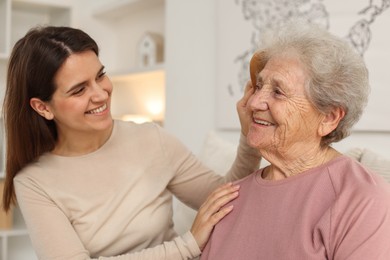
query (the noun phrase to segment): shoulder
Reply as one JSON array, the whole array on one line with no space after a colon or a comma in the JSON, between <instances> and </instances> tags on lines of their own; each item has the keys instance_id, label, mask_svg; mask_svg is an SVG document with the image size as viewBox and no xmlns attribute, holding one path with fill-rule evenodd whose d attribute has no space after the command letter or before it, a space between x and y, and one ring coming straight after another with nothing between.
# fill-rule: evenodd
<instances>
[{"instance_id":1,"label":"shoulder","mask_svg":"<svg viewBox=\"0 0 390 260\"><path fill-rule=\"evenodd\" d=\"M128 122L117 120L115 120L115 126L113 134L116 137L126 137L127 139L132 137L136 138L140 140L146 141L148 140L143 138L165 138L176 139L158 124L152 122L148 122L139 124L132 122Z\"/></svg>"},{"instance_id":2,"label":"shoulder","mask_svg":"<svg viewBox=\"0 0 390 260\"><path fill-rule=\"evenodd\" d=\"M51 160L46 161L47 154L44 154L36 161L29 164L19 171L15 177L14 177L13 181L16 191L23 189L35 189L33 190L39 189L41 181L47 173L47 172L50 167Z\"/></svg>"},{"instance_id":3,"label":"shoulder","mask_svg":"<svg viewBox=\"0 0 390 260\"><path fill-rule=\"evenodd\" d=\"M261 175L264 168L261 168L246 176L238 180L234 181L234 184L237 184L241 186L241 187L245 187L249 186L254 183L256 183L256 175Z\"/></svg>"},{"instance_id":4,"label":"shoulder","mask_svg":"<svg viewBox=\"0 0 390 260\"><path fill-rule=\"evenodd\" d=\"M187 147L177 138L159 125L155 123L146 123L138 124L131 122L115 121L115 126L112 139L109 147L126 147L132 151L137 148L139 153L149 154L163 153L166 157L175 156L184 157L188 155L189 151Z\"/></svg>"},{"instance_id":5,"label":"shoulder","mask_svg":"<svg viewBox=\"0 0 390 260\"><path fill-rule=\"evenodd\" d=\"M390 184L385 181L385 179L378 174L362 165L362 164L347 156L342 156L333 163L328 166L328 174L337 197L347 197L352 201L374 200L390 206Z\"/></svg>"},{"instance_id":6,"label":"shoulder","mask_svg":"<svg viewBox=\"0 0 390 260\"><path fill-rule=\"evenodd\" d=\"M115 146L122 146L127 143L132 146L148 146L152 144L157 145L161 144L163 139L168 135L164 129L160 126L152 122L148 122L139 124L132 122L128 122L116 120L114 121L115 125L110 142L110 147Z\"/></svg>"},{"instance_id":7,"label":"shoulder","mask_svg":"<svg viewBox=\"0 0 390 260\"><path fill-rule=\"evenodd\" d=\"M386 191L389 187L389 183L387 183L383 177L371 170L366 167L359 162L347 156L341 156L332 163L327 167L328 173L334 184L345 185L360 187L384 188Z\"/></svg>"},{"instance_id":8,"label":"shoulder","mask_svg":"<svg viewBox=\"0 0 390 260\"><path fill-rule=\"evenodd\" d=\"M139 124L133 122L129 122L117 120L114 120L115 128L114 126L114 131L113 133L117 135L127 135L130 133L142 134L146 134L146 135L155 133L159 131L161 127L154 123L150 122Z\"/></svg>"}]
</instances>

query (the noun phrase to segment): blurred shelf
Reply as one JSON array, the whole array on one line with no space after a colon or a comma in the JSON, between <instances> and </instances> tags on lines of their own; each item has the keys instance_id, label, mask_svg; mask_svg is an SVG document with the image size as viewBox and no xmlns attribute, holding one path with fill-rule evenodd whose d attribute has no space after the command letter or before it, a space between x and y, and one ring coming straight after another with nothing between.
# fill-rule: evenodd
<instances>
[{"instance_id":1,"label":"blurred shelf","mask_svg":"<svg viewBox=\"0 0 390 260\"><path fill-rule=\"evenodd\" d=\"M127 15L131 13L139 12L158 5L164 4L165 0L117 0L115 1L107 1L93 11L93 16L97 18L109 19L113 19L122 17L123 15Z\"/></svg>"}]
</instances>

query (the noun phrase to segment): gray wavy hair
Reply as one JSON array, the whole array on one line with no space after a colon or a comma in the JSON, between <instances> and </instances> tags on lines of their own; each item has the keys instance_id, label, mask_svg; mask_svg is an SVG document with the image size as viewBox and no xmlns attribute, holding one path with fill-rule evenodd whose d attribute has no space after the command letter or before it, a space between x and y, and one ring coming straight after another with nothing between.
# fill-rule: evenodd
<instances>
[{"instance_id":1,"label":"gray wavy hair","mask_svg":"<svg viewBox=\"0 0 390 260\"><path fill-rule=\"evenodd\" d=\"M264 39L259 50L253 57L257 56L263 60L257 63L257 68L251 68L252 83L256 74L257 76L270 58L275 55L292 51L296 52L309 74L309 82L307 82L305 90L307 97L318 110L323 113L328 113L332 108L340 107L345 111L345 115L335 130L322 138L321 145L324 146L341 140L349 135L352 127L360 118L367 103L370 90L368 75L368 71L362 57L343 39L333 35L323 28L316 25L294 21L283 26L274 31L264 34Z\"/></svg>"}]
</instances>

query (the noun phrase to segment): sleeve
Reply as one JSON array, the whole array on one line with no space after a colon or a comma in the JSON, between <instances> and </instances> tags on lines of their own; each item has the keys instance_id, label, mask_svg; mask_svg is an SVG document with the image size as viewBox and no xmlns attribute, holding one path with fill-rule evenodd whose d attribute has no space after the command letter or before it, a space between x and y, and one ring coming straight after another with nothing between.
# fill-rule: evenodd
<instances>
[{"instance_id":1,"label":"sleeve","mask_svg":"<svg viewBox=\"0 0 390 260\"><path fill-rule=\"evenodd\" d=\"M41 190L37 184L27 178L15 179L14 181L18 204L25 220L34 249L39 259L46 260L58 259L69 260L108 259L129 260L149 260L162 259L171 260L180 260L193 259L201 254L200 250L195 240L190 232L184 234L162 244L136 252L107 257L102 257L92 258L82 243L72 226L71 222L55 203Z\"/></svg>"},{"instance_id":2,"label":"sleeve","mask_svg":"<svg viewBox=\"0 0 390 260\"><path fill-rule=\"evenodd\" d=\"M390 234L390 195L382 193L380 196L376 195L365 198L357 202L352 199L349 206L344 211L341 216L334 219L335 230L332 236L334 243L332 247L334 250L332 259L336 260L359 259L390 259L390 246L389 242Z\"/></svg>"},{"instance_id":3,"label":"sleeve","mask_svg":"<svg viewBox=\"0 0 390 260\"><path fill-rule=\"evenodd\" d=\"M247 176L259 168L261 157L258 152L247 144L245 137L241 134L236 157L234 162L230 169L225 176L221 176L205 166L178 140L161 129L160 133L161 145L165 151L165 155L173 173L173 177L168 188L176 197L188 206L194 209L198 209L206 199L211 192L224 183L237 180Z\"/></svg>"}]
</instances>

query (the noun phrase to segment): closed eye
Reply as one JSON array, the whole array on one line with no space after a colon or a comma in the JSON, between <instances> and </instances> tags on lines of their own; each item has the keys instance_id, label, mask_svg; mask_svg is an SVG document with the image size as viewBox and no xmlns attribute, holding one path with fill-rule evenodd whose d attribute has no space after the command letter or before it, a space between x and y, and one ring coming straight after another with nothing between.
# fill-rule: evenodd
<instances>
[{"instance_id":1,"label":"closed eye","mask_svg":"<svg viewBox=\"0 0 390 260\"><path fill-rule=\"evenodd\" d=\"M74 89L72 93L72 95L79 95L83 93L85 89L85 86L79 86L79 87Z\"/></svg>"},{"instance_id":2,"label":"closed eye","mask_svg":"<svg viewBox=\"0 0 390 260\"><path fill-rule=\"evenodd\" d=\"M284 93L279 89L277 88L274 90L275 94L279 95L283 95Z\"/></svg>"},{"instance_id":3,"label":"closed eye","mask_svg":"<svg viewBox=\"0 0 390 260\"><path fill-rule=\"evenodd\" d=\"M104 78L104 77L106 74L105 68L103 65L102 67L99 71L97 75L97 80L99 80L103 78Z\"/></svg>"},{"instance_id":4,"label":"closed eye","mask_svg":"<svg viewBox=\"0 0 390 260\"><path fill-rule=\"evenodd\" d=\"M98 75L98 77L99 79L104 77L106 74L106 72L104 71L102 72Z\"/></svg>"}]
</instances>

